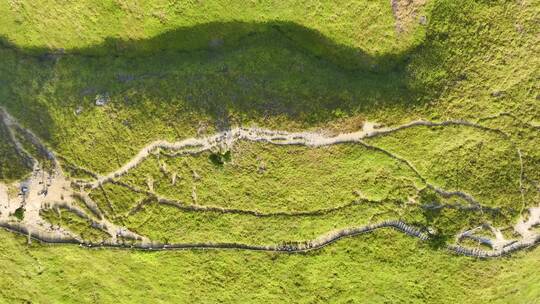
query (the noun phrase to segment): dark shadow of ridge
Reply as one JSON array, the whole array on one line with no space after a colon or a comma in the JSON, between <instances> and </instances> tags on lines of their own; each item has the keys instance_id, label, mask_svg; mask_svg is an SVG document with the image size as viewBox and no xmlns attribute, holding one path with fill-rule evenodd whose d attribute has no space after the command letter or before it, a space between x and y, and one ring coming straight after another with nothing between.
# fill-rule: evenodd
<instances>
[{"instance_id":1,"label":"dark shadow of ridge","mask_svg":"<svg viewBox=\"0 0 540 304\"><path fill-rule=\"evenodd\" d=\"M400 53L374 56L362 50L338 43L315 30L290 22L274 22L260 23L236 22L216 22L175 29L149 39L133 40L110 38L97 45L75 49L21 48L0 37L0 52L10 55L0 59L0 84L4 84L4 94L0 85L0 103L17 117L28 117L26 124L45 138L55 130L48 113L51 108L71 114L82 105L88 108L94 105L94 98L101 93L110 97L109 104L117 108L130 108L132 114L158 116L164 113L149 111L143 104L142 100L151 100L162 108L169 108L179 114L192 111L222 122L217 128L226 128L232 123L227 121L230 112L239 113L247 120L279 115L310 124L330 121L340 115L347 115L384 107L407 107L422 101L417 97L425 95L407 69L411 58L420 50L425 51L426 45L420 44ZM30 98L40 95L40 100L29 102Z\"/></svg>"},{"instance_id":2,"label":"dark shadow of ridge","mask_svg":"<svg viewBox=\"0 0 540 304\"><path fill-rule=\"evenodd\" d=\"M24 54L46 60L58 56L69 55L89 57L117 56L124 57L141 57L154 56L164 52L175 51L188 53L202 51L225 51L238 48L252 35L274 35L276 31L288 39L292 44L317 58L330 61L338 65L345 70L368 70L374 72L380 71L386 68L395 68L406 60L409 53L413 52L415 47L401 53L389 53L378 56L369 55L365 51L336 42L315 29L311 29L293 22L278 21L264 22L236 22L214 22L186 27L182 27L168 31L148 39L137 39L107 38L101 43L88 47L69 49L54 49L43 47L21 47L14 44L0 34L0 46L12 49ZM270 45L273 41L267 41Z\"/></svg>"}]
</instances>

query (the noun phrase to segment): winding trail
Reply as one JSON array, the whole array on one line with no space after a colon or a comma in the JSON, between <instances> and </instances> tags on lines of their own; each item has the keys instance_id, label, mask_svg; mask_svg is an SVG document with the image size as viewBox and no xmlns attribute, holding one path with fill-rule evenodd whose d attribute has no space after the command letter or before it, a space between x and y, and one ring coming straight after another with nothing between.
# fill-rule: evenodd
<instances>
[{"instance_id":1,"label":"winding trail","mask_svg":"<svg viewBox=\"0 0 540 304\"><path fill-rule=\"evenodd\" d=\"M31 167L32 171L29 177L25 180L8 185L0 184L0 227L27 234L30 240L33 237L51 242L56 240L62 243L75 241L85 243L80 237L68 230L51 224L41 217L40 211L45 208L62 207L74 211L77 215L89 219L99 227L110 235L114 243L119 236L148 242L147 239L111 222L104 218L94 219L76 205L74 200L75 196L86 197L86 193L78 193L72 189L72 183L63 173L55 154L44 146L35 134L21 126L4 110L0 109L0 121L10 132L10 139L19 152L31 160ZM40 166L39 160L26 151L23 145L15 136L17 132L26 137L55 167L49 171ZM23 218L19 221L12 217L19 210L23 210ZM16 196L9 194L15 192Z\"/></svg>"},{"instance_id":2,"label":"winding trail","mask_svg":"<svg viewBox=\"0 0 540 304\"><path fill-rule=\"evenodd\" d=\"M325 146L343 143L357 143L386 154L391 157L407 165L424 183L426 188L432 189L444 197L458 196L471 205L463 208L484 208L473 196L461 191L447 191L429 183L409 161L381 148L366 143L364 139L385 135L401 130L418 126L438 127L447 126L465 126L495 133L512 142L519 156L520 164L520 189L523 195L523 164L521 152L503 131L486 127L479 124L460 120L453 120L438 122L419 120L391 128L381 128L373 123L366 122L362 130L351 133L345 133L330 137L314 132L292 132L276 131L257 128L236 128L204 138L191 138L176 142L158 140L144 147L131 159L118 169L103 176L83 168L77 168L94 177L91 181L70 180L63 173L56 155L51 151L30 131L21 126L4 110L0 108L0 121L8 131L9 138L19 155L27 160L28 165L32 167L32 174L27 180L9 185L0 184L0 227L27 235L29 239L35 239L47 243L71 243L90 247L129 248L150 250L203 249L231 249L288 252L300 252L319 249L340 239L384 228L391 228L424 241L430 240L429 228L420 229L399 220L393 220L357 227L343 229L327 233L312 240L278 245L259 245L236 243L187 243L165 244L148 239L106 220L97 204L88 195L90 190L98 188L107 183L114 183L155 198L158 202L189 210L248 214L260 217L281 215L288 216L318 215L328 213L360 202L355 201L345 205L332 208L310 211L289 213L285 212L262 213L252 210L230 209L181 203L118 181L117 179L139 165L148 157L157 151L165 150L171 152L173 156L196 154L219 147L229 147L239 140L270 143L277 145L301 145L313 147ZM448 245L448 249L460 254L478 257L498 257L515 251L533 246L540 242L540 234L533 229L540 224L540 207L528 209L528 217L521 217L513 228L522 238L506 240L500 230L493 227L486 227L495 238L479 236L475 233L485 228L480 227L462 232L456 236L457 244ZM96 227L108 233L111 238L100 243L93 243L83 239L66 229L52 225L39 216L42 209L51 207L64 208L89 221ZM17 138L16 133L21 134L48 157L54 165L52 172L47 172L41 168L39 161L24 149L23 145ZM480 250L459 245L459 241L468 238L489 246L492 250ZM89 214L84 210L75 204L74 198L80 198L93 214ZM24 218L16 221L12 215L21 207L24 211ZM10 189L17 188L22 189L26 189L15 198L10 196Z\"/></svg>"},{"instance_id":3,"label":"winding trail","mask_svg":"<svg viewBox=\"0 0 540 304\"><path fill-rule=\"evenodd\" d=\"M197 154L218 147L230 147L234 142L241 140L270 143L277 145L300 145L312 147L328 146L343 143L360 143L368 145L361 140L369 138L386 135L398 131L419 126L437 127L446 126L466 126L501 135L506 139L510 140L509 136L505 133L499 130L486 127L471 122L458 120L452 120L441 122L433 122L422 120L417 120L397 127L389 128L377 128L377 124L365 122L363 129L359 131L350 133L342 133L335 136L329 137L319 133L311 132L293 132L277 131L258 128L235 128L209 137L197 138L191 138L176 142L172 142L161 140L155 141L142 148L137 154L118 169L103 176L98 176L97 179L91 182L78 182L83 187L94 189L107 182L111 181L124 175L129 171L136 167L154 152L158 150L163 150L174 151L176 155ZM415 170L409 162L409 167Z\"/></svg>"}]
</instances>

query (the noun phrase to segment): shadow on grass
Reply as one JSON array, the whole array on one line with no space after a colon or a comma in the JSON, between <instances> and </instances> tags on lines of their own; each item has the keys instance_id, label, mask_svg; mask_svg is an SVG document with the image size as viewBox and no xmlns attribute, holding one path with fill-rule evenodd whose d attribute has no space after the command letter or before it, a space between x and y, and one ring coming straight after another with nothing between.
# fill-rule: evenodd
<instances>
[{"instance_id":1,"label":"shadow on grass","mask_svg":"<svg viewBox=\"0 0 540 304\"><path fill-rule=\"evenodd\" d=\"M55 127L47 112L53 108L74 111L82 105L91 107L97 95L106 96L110 106L140 113L155 114L151 108L168 108L179 115L194 113L212 118L220 130L234 123L230 121L231 112L241 119L251 120L272 116L282 116L309 124L330 121L334 118L383 107L408 107L424 101L434 89L420 86L410 72L409 59L425 46L416 46L402 53L373 56L361 50L336 43L319 32L290 22L249 23L243 22L211 23L176 29L146 40L129 40L110 38L98 45L87 48L67 50L54 50L43 48L19 48L1 37L0 82L4 85L0 92L1 103L46 139Z\"/></svg>"}]
</instances>

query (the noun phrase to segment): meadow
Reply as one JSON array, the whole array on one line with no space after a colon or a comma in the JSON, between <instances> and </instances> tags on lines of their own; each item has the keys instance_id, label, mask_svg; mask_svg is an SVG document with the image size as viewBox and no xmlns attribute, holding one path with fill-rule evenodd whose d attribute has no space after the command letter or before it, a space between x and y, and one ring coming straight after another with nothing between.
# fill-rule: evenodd
<instances>
[{"instance_id":1,"label":"meadow","mask_svg":"<svg viewBox=\"0 0 540 304\"><path fill-rule=\"evenodd\" d=\"M539 0L508 1L441 0L401 2L355 0L265 1L164 1L85 0L67 4L57 0L13 0L0 2L0 106L33 132L57 155L64 173L74 180L88 181L119 169L150 142L203 138L241 126L293 132L317 132L330 136L357 131L373 121L379 128L394 127L420 120L441 124L407 127L356 142L317 147L238 140L233 146L177 156L161 148L127 173L88 191L105 219L162 243L233 242L264 245L303 242L334 230L398 219L434 233L427 243L386 228L340 240L319 250L302 253L280 253L233 250L188 250L149 252L133 249L90 249L72 245L47 245L7 231L0 231L0 302L11 303L179 303L277 303L540 303L539 249L534 247L499 258L478 259L456 255L445 248L461 230L487 224L508 230L528 208L540 205L540 51ZM88 219L62 208L42 209L40 215L52 224L62 226L95 243L110 237L91 223L100 218L79 199L75 203L92 216ZM31 169L13 146L7 129L0 123L0 182L9 183L27 178ZM48 160L21 138L26 149L44 162ZM467 246L485 248L482 244L468 240Z\"/></svg>"}]
</instances>

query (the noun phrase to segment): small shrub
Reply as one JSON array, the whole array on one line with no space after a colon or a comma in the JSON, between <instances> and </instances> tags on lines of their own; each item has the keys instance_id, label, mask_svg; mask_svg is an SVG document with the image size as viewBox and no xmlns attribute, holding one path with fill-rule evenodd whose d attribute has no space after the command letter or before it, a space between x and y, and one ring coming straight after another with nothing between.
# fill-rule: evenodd
<instances>
[{"instance_id":1,"label":"small shrub","mask_svg":"<svg viewBox=\"0 0 540 304\"><path fill-rule=\"evenodd\" d=\"M212 153L209 157L210 161L214 164L218 166L222 166L223 165L231 160L231 152L229 151L225 151L227 152L218 152Z\"/></svg>"},{"instance_id":2,"label":"small shrub","mask_svg":"<svg viewBox=\"0 0 540 304\"><path fill-rule=\"evenodd\" d=\"M438 232L432 235L431 235L428 241L429 246L433 249L439 249L443 248L447 246L448 242L453 236L446 233Z\"/></svg>"},{"instance_id":3,"label":"small shrub","mask_svg":"<svg viewBox=\"0 0 540 304\"><path fill-rule=\"evenodd\" d=\"M24 218L24 210L25 212L24 206L23 208L22 206L15 210L16 211L12 214L20 221L22 221Z\"/></svg>"}]
</instances>

